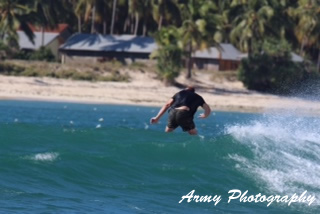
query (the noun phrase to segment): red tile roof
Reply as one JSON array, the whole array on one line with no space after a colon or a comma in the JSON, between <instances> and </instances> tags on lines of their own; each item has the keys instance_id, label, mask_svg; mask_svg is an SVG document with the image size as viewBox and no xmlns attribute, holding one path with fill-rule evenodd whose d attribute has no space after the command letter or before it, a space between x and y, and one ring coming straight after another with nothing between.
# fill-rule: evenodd
<instances>
[{"instance_id":1,"label":"red tile roof","mask_svg":"<svg viewBox=\"0 0 320 214\"><path fill-rule=\"evenodd\" d=\"M58 24L56 28L53 29L47 28L46 27L44 32L51 33L60 33L67 29L68 28L68 24ZM29 24L29 26L33 32L42 32L42 27L40 26L36 26ZM20 28L19 30L21 30Z\"/></svg>"}]
</instances>

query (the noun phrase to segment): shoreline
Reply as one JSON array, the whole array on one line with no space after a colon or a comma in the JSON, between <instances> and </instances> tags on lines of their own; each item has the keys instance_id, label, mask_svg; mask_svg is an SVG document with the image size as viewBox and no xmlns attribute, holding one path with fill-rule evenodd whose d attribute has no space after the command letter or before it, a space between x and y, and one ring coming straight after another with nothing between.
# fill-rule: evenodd
<instances>
[{"instance_id":1,"label":"shoreline","mask_svg":"<svg viewBox=\"0 0 320 214\"><path fill-rule=\"evenodd\" d=\"M95 105L116 105L135 106L152 107L156 107L160 109L162 106L159 104L151 103L135 102L137 103L131 102L110 102L82 100L70 99L54 99L38 97L10 97L0 96L0 101L11 101L42 102L64 103L82 104ZM214 106L210 105L210 107L214 109L212 111L230 112L251 113L264 113L265 111L261 108L254 108L239 106L232 106L228 107L220 106Z\"/></svg>"},{"instance_id":2,"label":"shoreline","mask_svg":"<svg viewBox=\"0 0 320 214\"><path fill-rule=\"evenodd\" d=\"M221 106L214 106L210 105L212 112L223 112L246 113L258 113L263 114L286 113L290 112L293 114L305 116L320 116L320 111L316 109L317 110L311 109L298 109L278 108L274 108L252 107L234 106L227 106L229 107ZM161 108L162 106L158 104L152 103L144 103L122 102L123 103L115 102L110 102L82 100L70 99L52 99L36 97L5 97L1 96L0 101L15 101L38 102L42 102L65 103L79 104L98 105L112 105L131 106L154 107Z\"/></svg>"},{"instance_id":3,"label":"shoreline","mask_svg":"<svg viewBox=\"0 0 320 214\"><path fill-rule=\"evenodd\" d=\"M171 86L165 86L159 81L149 77L145 77L138 76L136 80L128 83L118 82L92 82L50 78L46 77L24 77L0 76L0 100L42 101L49 102L65 102L69 103L127 105L158 107L160 108L177 92L182 89ZM223 82L223 83L210 83L211 85L199 85L197 91L205 100L209 105L213 111L253 113L284 112L282 111L292 112L298 114L320 116L320 101L310 101L299 98L292 98L260 93L249 91L240 86L238 82L234 83Z\"/></svg>"}]
</instances>

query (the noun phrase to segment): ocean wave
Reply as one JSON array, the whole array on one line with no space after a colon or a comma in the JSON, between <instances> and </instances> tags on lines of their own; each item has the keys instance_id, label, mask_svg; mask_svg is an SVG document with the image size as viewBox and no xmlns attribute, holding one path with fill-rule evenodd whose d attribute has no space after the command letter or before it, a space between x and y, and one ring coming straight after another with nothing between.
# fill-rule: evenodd
<instances>
[{"instance_id":1,"label":"ocean wave","mask_svg":"<svg viewBox=\"0 0 320 214\"><path fill-rule=\"evenodd\" d=\"M242 154L239 152L233 153L228 156L231 160L235 161L235 168L249 176L255 178L257 182L267 187L268 191L289 194L302 192L306 190L312 194L316 195L320 193L320 161L319 157L320 151L320 123L319 119L311 118L303 118L290 115L283 116L279 115L269 115L245 125L238 124L226 127L225 132L234 137L236 143L244 145L248 148L252 155Z\"/></svg>"},{"instance_id":2,"label":"ocean wave","mask_svg":"<svg viewBox=\"0 0 320 214\"><path fill-rule=\"evenodd\" d=\"M50 162L54 161L59 157L59 153L52 152L48 152L46 153L39 153L34 155L29 159L36 161L46 161Z\"/></svg>"}]
</instances>

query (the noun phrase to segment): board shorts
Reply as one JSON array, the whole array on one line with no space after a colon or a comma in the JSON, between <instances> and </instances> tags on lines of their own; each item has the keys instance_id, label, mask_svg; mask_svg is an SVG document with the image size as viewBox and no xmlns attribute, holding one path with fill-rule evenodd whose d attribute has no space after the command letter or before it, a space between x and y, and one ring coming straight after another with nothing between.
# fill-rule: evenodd
<instances>
[{"instance_id":1,"label":"board shorts","mask_svg":"<svg viewBox=\"0 0 320 214\"><path fill-rule=\"evenodd\" d=\"M184 132L189 131L195 128L195 125L193 120L193 116L190 112L186 110L181 110L174 109L170 110L169 114L167 127L171 129L174 129L178 127L179 125L183 130Z\"/></svg>"}]
</instances>

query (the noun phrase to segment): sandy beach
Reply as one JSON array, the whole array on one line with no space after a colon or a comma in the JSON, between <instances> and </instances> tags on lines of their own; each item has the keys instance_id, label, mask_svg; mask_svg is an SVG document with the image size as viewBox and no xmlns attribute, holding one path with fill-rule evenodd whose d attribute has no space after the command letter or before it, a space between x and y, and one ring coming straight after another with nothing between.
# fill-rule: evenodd
<instances>
[{"instance_id":1,"label":"sandy beach","mask_svg":"<svg viewBox=\"0 0 320 214\"><path fill-rule=\"evenodd\" d=\"M18 100L66 101L71 102L98 103L105 104L123 104L130 105L161 106L169 100L172 95L181 89L171 86L166 86L160 81L156 79L154 73L127 70L126 72L130 73L131 79L130 83L120 82L95 82L48 78L26 77L0 76L0 99L5 100L9 99ZM320 102L313 101L296 98L289 98L280 96L265 94L247 90L240 81L228 81L226 80L212 81L209 73L198 73L194 76L192 80L186 80L182 74L176 81L187 86L189 84L197 87L197 92L203 97L213 110L226 111L255 112L267 112L271 110L292 110L307 114L320 114Z\"/></svg>"}]
</instances>

